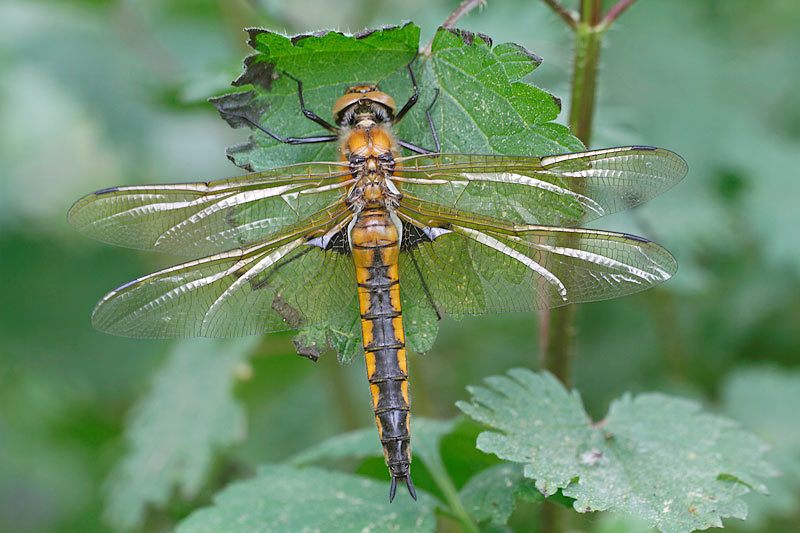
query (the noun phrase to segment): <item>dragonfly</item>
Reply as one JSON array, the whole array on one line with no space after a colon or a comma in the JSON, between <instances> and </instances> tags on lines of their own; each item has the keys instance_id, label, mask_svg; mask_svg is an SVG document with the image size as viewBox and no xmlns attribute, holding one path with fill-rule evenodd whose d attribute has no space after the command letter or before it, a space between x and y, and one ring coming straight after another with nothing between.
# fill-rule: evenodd
<instances>
[{"instance_id":1,"label":"dragonfly","mask_svg":"<svg viewBox=\"0 0 800 533\"><path fill-rule=\"evenodd\" d=\"M333 106L334 125L305 107L301 82L295 78L301 111L330 134L305 137L282 137L248 116L238 115L254 128L286 144L339 142L339 160L306 162L217 181L111 187L91 193L75 203L67 218L82 233L111 244L184 256L186 261L121 285L101 299L92 313L92 324L101 331L129 337L163 338L244 336L320 325L348 311L349 304L357 298L372 407L391 480L389 500L394 500L397 484L405 483L412 498L417 499L410 472L411 448L408 366L402 309L413 304L441 316L535 310L617 297L644 290L670 278L678 270L674 257L657 243L632 235L578 227L596 218L641 204L678 183L688 171L684 159L667 149L645 146L630 146L544 156L519 156L442 153L430 111L439 92L426 111L437 149L428 150L395 136L394 127L419 100L412 64L407 66L414 92L398 112L394 99L373 83L350 86Z\"/></svg>"}]
</instances>

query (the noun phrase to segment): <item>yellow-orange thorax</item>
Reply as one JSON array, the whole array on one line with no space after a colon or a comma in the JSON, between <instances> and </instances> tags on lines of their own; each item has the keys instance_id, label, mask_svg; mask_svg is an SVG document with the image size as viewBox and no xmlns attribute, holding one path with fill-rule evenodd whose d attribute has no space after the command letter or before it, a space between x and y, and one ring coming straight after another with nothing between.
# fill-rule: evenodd
<instances>
[{"instance_id":1,"label":"yellow-orange thorax","mask_svg":"<svg viewBox=\"0 0 800 533\"><path fill-rule=\"evenodd\" d=\"M396 109L395 101L388 95L380 91L376 85L358 85L349 88L346 93L335 103L333 111L340 128L340 158L349 162L352 176L358 180L354 188L358 191L363 188L362 196L367 205L385 205L380 201L386 178L393 174L395 167L394 161L398 154L398 143L391 129ZM364 205L357 205L355 210L359 211Z\"/></svg>"},{"instance_id":2,"label":"yellow-orange thorax","mask_svg":"<svg viewBox=\"0 0 800 533\"><path fill-rule=\"evenodd\" d=\"M383 207L394 208L392 197L396 198L397 188L388 182L395 170L395 160L397 153L397 142L388 125L378 124L368 118L359 122L343 134L340 149L341 159L349 162L351 175L357 179L354 189L352 206L356 212L367 207Z\"/></svg>"}]
</instances>

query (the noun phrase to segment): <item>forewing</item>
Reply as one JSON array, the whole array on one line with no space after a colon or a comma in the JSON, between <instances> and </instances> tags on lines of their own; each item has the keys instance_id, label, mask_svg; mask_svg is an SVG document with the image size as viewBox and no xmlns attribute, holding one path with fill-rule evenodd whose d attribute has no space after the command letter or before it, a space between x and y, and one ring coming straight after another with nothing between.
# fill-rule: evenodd
<instances>
[{"instance_id":1,"label":"forewing","mask_svg":"<svg viewBox=\"0 0 800 533\"><path fill-rule=\"evenodd\" d=\"M542 157L522 157L483 155L449 154L414 156L402 159L397 181L405 194L449 208L502 219L513 223L561 226L577 226L602 216L641 204L670 188L684 177L688 168L684 160L677 154L661 148L632 146Z\"/></svg>"},{"instance_id":2,"label":"forewing","mask_svg":"<svg viewBox=\"0 0 800 533\"><path fill-rule=\"evenodd\" d=\"M300 237L288 241L234 250L181 264L132 281L111 292L100 301L93 312L92 321L97 329L122 336L154 338L207 337L231 337L294 329L326 321L338 315L354 297L356 287L351 258L346 254L303 244L306 238Z\"/></svg>"},{"instance_id":3,"label":"forewing","mask_svg":"<svg viewBox=\"0 0 800 533\"><path fill-rule=\"evenodd\" d=\"M304 163L219 181L118 187L97 191L79 200L70 210L68 220L79 230L87 235L112 244L185 256L198 257L252 244L280 232L308 215L335 203L344 197L343 188L349 176L347 168L337 163Z\"/></svg>"},{"instance_id":4,"label":"forewing","mask_svg":"<svg viewBox=\"0 0 800 533\"><path fill-rule=\"evenodd\" d=\"M478 229L452 225L451 232L439 236L432 241L422 240L401 255L401 295L419 305L435 308L441 314L473 314L544 309L574 303L608 299L641 291L668 279L677 271L677 264L669 252L653 242L626 234L573 228L534 227L509 235L485 228Z\"/></svg>"}]
</instances>

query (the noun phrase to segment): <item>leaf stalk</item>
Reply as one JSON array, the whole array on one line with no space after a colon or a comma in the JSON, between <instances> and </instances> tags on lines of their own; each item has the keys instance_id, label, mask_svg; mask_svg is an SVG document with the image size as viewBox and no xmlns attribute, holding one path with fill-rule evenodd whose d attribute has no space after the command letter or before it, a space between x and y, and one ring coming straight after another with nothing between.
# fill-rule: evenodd
<instances>
[{"instance_id":1,"label":"leaf stalk","mask_svg":"<svg viewBox=\"0 0 800 533\"><path fill-rule=\"evenodd\" d=\"M441 461L441 457L437 454L430 458L426 465L434 481L442 492L449 507L449 513L460 522L465 532L474 533L478 533L479 530L464 507L462 503L457 490L452 480Z\"/></svg>"}]
</instances>

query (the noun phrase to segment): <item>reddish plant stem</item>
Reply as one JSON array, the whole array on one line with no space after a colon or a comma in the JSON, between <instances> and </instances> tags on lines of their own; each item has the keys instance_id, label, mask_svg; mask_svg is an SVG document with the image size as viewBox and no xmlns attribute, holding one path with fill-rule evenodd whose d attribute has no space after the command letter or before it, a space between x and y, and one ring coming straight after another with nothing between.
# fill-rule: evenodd
<instances>
[{"instance_id":1,"label":"reddish plant stem","mask_svg":"<svg viewBox=\"0 0 800 533\"><path fill-rule=\"evenodd\" d=\"M486 0L464 0L446 19L441 26L443 28L451 28L462 18L476 7L485 5ZM420 49L420 55L425 56L430 56L433 42L433 38L432 38L424 47Z\"/></svg>"},{"instance_id":2,"label":"reddish plant stem","mask_svg":"<svg viewBox=\"0 0 800 533\"><path fill-rule=\"evenodd\" d=\"M602 23L601 24L605 27L609 26L612 23L629 7L637 0L619 0L615 5L611 7L602 19Z\"/></svg>"},{"instance_id":3,"label":"reddish plant stem","mask_svg":"<svg viewBox=\"0 0 800 533\"><path fill-rule=\"evenodd\" d=\"M481 6L486 4L486 0L464 0L447 18L441 26L445 28L451 28L464 16L476 7Z\"/></svg>"},{"instance_id":4,"label":"reddish plant stem","mask_svg":"<svg viewBox=\"0 0 800 533\"><path fill-rule=\"evenodd\" d=\"M567 23L569 27L575 28L577 25L577 19L574 13L566 8L557 1L559 0L543 0L545 4L546 4Z\"/></svg>"}]
</instances>

